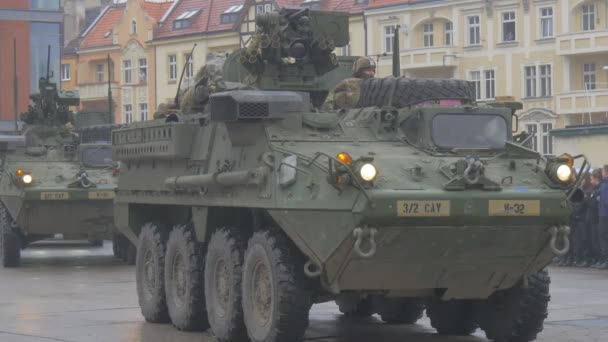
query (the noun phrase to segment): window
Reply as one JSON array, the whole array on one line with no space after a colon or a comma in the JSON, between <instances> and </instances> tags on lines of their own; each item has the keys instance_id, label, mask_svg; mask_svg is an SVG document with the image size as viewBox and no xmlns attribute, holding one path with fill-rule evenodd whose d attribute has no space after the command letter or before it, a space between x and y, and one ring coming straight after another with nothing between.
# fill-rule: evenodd
<instances>
[{"instance_id":1,"label":"window","mask_svg":"<svg viewBox=\"0 0 608 342\"><path fill-rule=\"evenodd\" d=\"M526 132L532 136L529 141L533 150L541 152L545 155L553 153L553 143L551 135L550 137L550 132L553 128L553 124L549 122L542 122L538 123L534 123L526 124L525 126ZM539 141L539 131L540 133L540 139Z\"/></svg>"},{"instance_id":2,"label":"window","mask_svg":"<svg viewBox=\"0 0 608 342\"><path fill-rule=\"evenodd\" d=\"M547 8L540 8L540 38L549 38L553 37L553 10L552 6Z\"/></svg>"},{"instance_id":3,"label":"window","mask_svg":"<svg viewBox=\"0 0 608 342\"><path fill-rule=\"evenodd\" d=\"M97 82L103 82L104 80L104 64L97 64L96 74L97 76Z\"/></svg>"},{"instance_id":4,"label":"window","mask_svg":"<svg viewBox=\"0 0 608 342\"><path fill-rule=\"evenodd\" d=\"M256 5L256 15L258 14L262 14L273 11L273 7L272 3L263 3L261 4Z\"/></svg>"},{"instance_id":5,"label":"window","mask_svg":"<svg viewBox=\"0 0 608 342\"><path fill-rule=\"evenodd\" d=\"M357 5L366 5L368 4L368 0L356 0L353 2Z\"/></svg>"},{"instance_id":6,"label":"window","mask_svg":"<svg viewBox=\"0 0 608 342\"><path fill-rule=\"evenodd\" d=\"M59 10L60 8L59 0L30 0L30 9L49 10Z\"/></svg>"},{"instance_id":7,"label":"window","mask_svg":"<svg viewBox=\"0 0 608 342\"><path fill-rule=\"evenodd\" d=\"M584 80L584 90L592 90L596 89L596 78L595 69L595 65L594 63L586 64L588 63L584 64L583 72Z\"/></svg>"},{"instance_id":8,"label":"window","mask_svg":"<svg viewBox=\"0 0 608 342\"><path fill-rule=\"evenodd\" d=\"M132 83L132 67L131 60L123 60L124 80L123 80L125 84L129 84Z\"/></svg>"},{"instance_id":9,"label":"window","mask_svg":"<svg viewBox=\"0 0 608 342\"><path fill-rule=\"evenodd\" d=\"M541 64L543 65L529 66L524 67L524 77L525 81L524 88L524 97L528 98L537 97L547 97L552 96L552 66L549 64Z\"/></svg>"},{"instance_id":10,"label":"window","mask_svg":"<svg viewBox=\"0 0 608 342\"><path fill-rule=\"evenodd\" d=\"M493 70L487 70L484 72L485 80L485 99L494 99L495 97L495 71Z\"/></svg>"},{"instance_id":11,"label":"window","mask_svg":"<svg viewBox=\"0 0 608 342\"><path fill-rule=\"evenodd\" d=\"M453 25L451 22L447 22L446 24L445 22L445 44L446 46L450 46L453 45Z\"/></svg>"},{"instance_id":12,"label":"window","mask_svg":"<svg viewBox=\"0 0 608 342\"><path fill-rule=\"evenodd\" d=\"M503 38L503 42L511 42L516 40L516 23L515 12L506 12L502 14L502 22Z\"/></svg>"},{"instance_id":13,"label":"window","mask_svg":"<svg viewBox=\"0 0 608 342\"><path fill-rule=\"evenodd\" d=\"M132 105L130 104L126 104L128 105L124 105L124 122L127 123L131 123L133 122Z\"/></svg>"},{"instance_id":14,"label":"window","mask_svg":"<svg viewBox=\"0 0 608 342\"><path fill-rule=\"evenodd\" d=\"M476 95L476 99L480 99L482 98L481 91L481 72L479 71L473 71L471 72L470 73L470 80L474 82Z\"/></svg>"},{"instance_id":15,"label":"window","mask_svg":"<svg viewBox=\"0 0 608 342\"><path fill-rule=\"evenodd\" d=\"M478 16L469 16L471 17L467 17L468 25L468 45L479 45L481 44L480 33L480 17Z\"/></svg>"},{"instance_id":16,"label":"window","mask_svg":"<svg viewBox=\"0 0 608 342\"><path fill-rule=\"evenodd\" d=\"M140 121L144 121L148 120L148 104L146 103L140 103L139 105L140 117Z\"/></svg>"},{"instance_id":17,"label":"window","mask_svg":"<svg viewBox=\"0 0 608 342\"><path fill-rule=\"evenodd\" d=\"M536 66L528 66L526 67L525 68L525 97L536 97L537 92L536 91Z\"/></svg>"},{"instance_id":18,"label":"window","mask_svg":"<svg viewBox=\"0 0 608 342\"><path fill-rule=\"evenodd\" d=\"M139 61L139 81L142 82L147 82L147 59L145 58L140 58Z\"/></svg>"},{"instance_id":19,"label":"window","mask_svg":"<svg viewBox=\"0 0 608 342\"><path fill-rule=\"evenodd\" d=\"M423 27L423 31L424 47L432 47L434 44L433 39L433 24L431 23L429 24L424 24Z\"/></svg>"},{"instance_id":20,"label":"window","mask_svg":"<svg viewBox=\"0 0 608 342\"><path fill-rule=\"evenodd\" d=\"M587 31L594 30L595 28L595 8L594 4L590 4L586 5L582 5L582 29L583 31Z\"/></svg>"},{"instance_id":21,"label":"window","mask_svg":"<svg viewBox=\"0 0 608 342\"><path fill-rule=\"evenodd\" d=\"M234 23L237 21L239 14L237 13L225 13L227 14L222 14L221 19L221 23L223 24Z\"/></svg>"},{"instance_id":22,"label":"window","mask_svg":"<svg viewBox=\"0 0 608 342\"><path fill-rule=\"evenodd\" d=\"M540 96L543 97L547 97L552 95L552 78L551 65L541 65L539 66L540 72Z\"/></svg>"},{"instance_id":23,"label":"window","mask_svg":"<svg viewBox=\"0 0 608 342\"><path fill-rule=\"evenodd\" d=\"M170 81L174 81L177 80L177 56L175 55L170 55L168 56L169 66L169 79Z\"/></svg>"},{"instance_id":24,"label":"window","mask_svg":"<svg viewBox=\"0 0 608 342\"><path fill-rule=\"evenodd\" d=\"M476 97L477 100L487 100L495 98L495 86L496 82L495 77L495 70L486 70L480 71L478 70L470 72L470 80L474 82L475 87Z\"/></svg>"},{"instance_id":25,"label":"window","mask_svg":"<svg viewBox=\"0 0 608 342\"><path fill-rule=\"evenodd\" d=\"M191 23L191 18L195 15L199 13L199 10L190 10L192 11L187 11L181 14L177 17L176 18L173 23L173 29L183 29L191 27L192 21Z\"/></svg>"},{"instance_id":26,"label":"window","mask_svg":"<svg viewBox=\"0 0 608 342\"><path fill-rule=\"evenodd\" d=\"M185 72L185 76L188 78L190 78L194 76L194 72L193 63L192 59L190 58L191 54L190 53L186 53L184 56L184 58L187 64Z\"/></svg>"},{"instance_id":27,"label":"window","mask_svg":"<svg viewBox=\"0 0 608 342\"><path fill-rule=\"evenodd\" d=\"M62 64L61 67L61 81L68 81L71 79L70 68L70 64Z\"/></svg>"},{"instance_id":28,"label":"window","mask_svg":"<svg viewBox=\"0 0 608 342\"><path fill-rule=\"evenodd\" d=\"M131 25L131 34L137 34L137 24L135 20L132 20Z\"/></svg>"},{"instance_id":29,"label":"window","mask_svg":"<svg viewBox=\"0 0 608 342\"><path fill-rule=\"evenodd\" d=\"M537 128L537 124L527 124L526 127L526 132L532 136L532 138L530 138L531 146L532 144L531 148L536 151L538 151L538 139L537 135L538 131Z\"/></svg>"},{"instance_id":30,"label":"window","mask_svg":"<svg viewBox=\"0 0 608 342\"><path fill-rule=\"evenodd\" d=\"M384 52L388 53L392 53L393 51L393 42L395 31L395 26L389 25L391 26L384 26Z\"/></svg>"},{"instance_id":31,"label":"window","mask_svg":"<svg viewBox=\"0 0 608 342\"><path fill-rule=\"evenodd\" d=\"M550 123L543 123L541 124L542 132L542 153L546 155L548 154L552 154L553 153L552 148L552 138L550 135L550 130L552 129L553 125Z\"/></svg>"}]
</instances>

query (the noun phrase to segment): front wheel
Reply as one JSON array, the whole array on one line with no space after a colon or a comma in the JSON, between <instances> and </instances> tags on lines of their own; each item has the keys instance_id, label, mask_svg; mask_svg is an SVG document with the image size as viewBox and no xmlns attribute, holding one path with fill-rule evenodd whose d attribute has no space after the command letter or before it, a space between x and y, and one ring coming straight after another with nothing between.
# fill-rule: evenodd
<instances>
[{"instance_id":1,"label":"front wheel","mask_svg":"<svg viewBox=\"0 0 608 342\"><path fill-rule=\"evenodd\" d=\"M479 305L479 319L480 327L485 331L487 338L499 342L526 342L534 340L544 327L544 321L548 315L548 304L550 300L549 288L550 284L550 278L546 270L527 276L527 287L523 283L511 289L499 291Z\"/></svg>"},{"instance_id":2,"label":"front wheel","mask_svg":"<svg viewBox=\"0 0 608 342\"><path fill-rule=\"evenodd\" d=\"M427 304L427 315L430 319L432 327L436 329L438 333L442 334L457 335L469 335L476 331L478 327L477 313L473 301L459 300L444 301L434 300Z\"/></svg>"},{"instance_id":3,"label":"front wheel","mask_svg":"<svg viewBox=\"0 0 608 342\"><path fill-rule=\"evenodd\" d=\"M307 281L303 273L303 258L297 254L297 250L282 232L266 230L255 232L249 241L244 260L242 288L244 319L249 337L252 342L294 342L301 341L309 322L309 311L311 307L311 295L307 286Z\"/></svg>"},{"instance_id":4,"label":"front wheel","mask_svg":"<svg viewBox=\"0 0 608 342\"><path fill-rule=\"evenodd\" d=\"M3 267L17 267L20 263L21 239L15 232L13 229L13 221L5 207L0 204L0 258Z\"/></svg>"},{"instance_id":5,"label":"front wheel","mask_svg":"<svg viewBox=\"0 0 608 342\"><path fill-rule=\"evenodd\" d=\"M377 299L375 305L377 311L383 321L389 324L415 324L423 315L425 308L424 304L417 300L402 298L383 298L381 299Z\"/></svg>"},{"instance_id":6,"label":"front wheel","mask_svg":"<svg viewBox=\"0 0 608 342\"><path fill-rule=\"evenodd\" d=\"M203 274L204 258L203 247L197 240L190 226L179 225L172 229L167 244L165 263L165 287L168 311L173 325L180 330L192 331L197 330L205 330L209 327L205 307Z\"/></svg>"},{"instance_id":7,"label":"front wheel","mask_svg":"<svg viewBox=\"0 0 608 342\"><path fill-rule=\"evenodd\" d=\"M142 314L146 321L154 323L163 323L169 321L168 311L165 294L164 277L165 256L166 244L166 233L159 225L152 223L147 223L142 227L139 237L136 262L136 283L138 298Z\"/></svg>"}]
</instances>

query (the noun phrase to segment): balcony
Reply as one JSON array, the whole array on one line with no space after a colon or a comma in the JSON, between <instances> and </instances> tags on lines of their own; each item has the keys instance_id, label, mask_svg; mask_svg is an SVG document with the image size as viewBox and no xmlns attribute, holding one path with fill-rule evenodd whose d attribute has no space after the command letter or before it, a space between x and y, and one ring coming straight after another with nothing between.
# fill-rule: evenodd
<instances>
[{"instance_id":1,"label":"balcony","mask_svg":"<svg viewBox=\"0 0 608 342\"><path fill-rule=\"evenodd\" d=\"M598 89L585 91L583 90L573 91L557 95L557 114L572 114L594 112L608 112L608 88L603 89Z\"/></svg>"},{"instance_id":2,"label":"balcony","mask_svg":"<svg viewBox=\"0 0 608 342\"><path fill-rule=\"evenodd\" d=\"M556 54L566 56L591 54L604 52L608 52L608 30L596 30L594 31L590 31L565 34L557 37L556 48Z\"/></svg>"},{"instance_id":3,"label":"balcony","mask_svg":"<svg viewBox=\"0 0 608 342\"><path fill-rule=\"evenodd\" d=\"M453 46L443 46L441 47L435 47L417 48L407 49L401 52L402 68L407 70L410 69L418 69L444 67L456 67L455 49Z\"/></svg>"},{"instance_id":4,"label":"balcony","mask_svg":"<svg viewBox=\"0 0 608 342\"><path fill-rule=\"evenodd\" d=\"M83 100L91 99L108 98L108 83L92 83L90 84L82 84L77 86L78 91L79 89L80 99ZM111 84L114 97L117 95L115 88L117 87L117 83L113 82Z\"/></svg>"}]
</instances>

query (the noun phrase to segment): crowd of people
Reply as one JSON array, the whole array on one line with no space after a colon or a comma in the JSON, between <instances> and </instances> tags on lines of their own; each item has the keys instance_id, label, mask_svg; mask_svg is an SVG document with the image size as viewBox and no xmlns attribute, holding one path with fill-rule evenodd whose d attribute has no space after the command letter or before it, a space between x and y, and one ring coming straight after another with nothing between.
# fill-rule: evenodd
<instances>
[{"instance_id":1,"label":"crowd of people","mask_svg":"<svg viewBox=\"0 0 608 342\"><path fill-rule=\"evenodd\" d=\"M585 174L580 188L585 192L585 200L574 205L570 220L570 226L571 230L570 237L571 244L569 252L564 256L557 258L556 263L559 266L592 267L599 269L608 269L608 164L599 169L595 169L590 173Z\"/></svg>"}]
</instances>

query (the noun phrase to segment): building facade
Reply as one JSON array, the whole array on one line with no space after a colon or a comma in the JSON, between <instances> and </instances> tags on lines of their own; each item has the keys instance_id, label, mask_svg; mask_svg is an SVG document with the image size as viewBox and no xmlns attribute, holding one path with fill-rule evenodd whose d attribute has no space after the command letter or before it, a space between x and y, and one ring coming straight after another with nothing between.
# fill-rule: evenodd
<instances>
[{"instance_id":1,"label":"building facade","mask_svg":"<svg viewBox=\"0 0 608 342\"><path fill-rule=\"evenodd\" d=\"M544 154L561 153L554 148L550 133L552 129L591 122L608 121L608 81L605 58L608 51L607 15L606 1L554 0L499 0L491 1L469 0L420 1L398 2L387 0L371 1L365 11L370 45L369 55L378 56L380 77L391 73L391 56L382 57L383 53L392 53L392 41L395 26L400 25L400 50L402 74L411 77L454 77L475 81L478 100L492 101L497 96L512 96L524 103L524 109L519 115L520 128L534 135L532 143L536 150Z\"/></svg>"},{"instance_id":2,"label":"building facade","mask_svg":"<svg viewBox=\"0 0 608 342\"><path fill-rule=\"evenodd\" d=\"M3 0L0 9L0 63L3 71L0 75L0 119L14 119L15 115L28 110L30 94L38 92L38 79L47 75L47 59L48 46L51 47L49 66L49 72L52 76L52 81L59 83L60 67L60 53L63 39L61 25L63 17L59 4L59 0ZM15 108L15 94L16 96L17 108Z\"/></svg>"}]
</instances>

